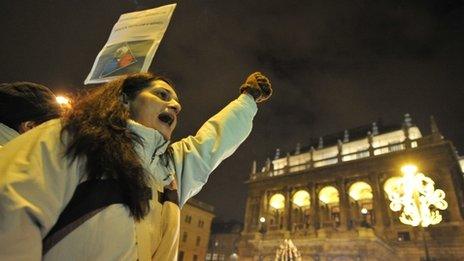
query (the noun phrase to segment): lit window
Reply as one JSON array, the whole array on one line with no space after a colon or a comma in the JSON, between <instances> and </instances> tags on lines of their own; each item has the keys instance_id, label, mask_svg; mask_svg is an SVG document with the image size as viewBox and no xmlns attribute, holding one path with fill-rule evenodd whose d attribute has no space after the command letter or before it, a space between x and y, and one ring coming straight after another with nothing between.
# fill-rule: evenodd
<instances>
[{"instance_id":1,"label":"lit window","mask_svg":"<svg viewBox=\"0 0 464 261\"><path fill-rule=\"evenodd\" d=\"M355 182L355 183L351 185L349 189L349 193L350 197L356 201L360 200L371 199L373 198L372 190L370 185L365 182Z\"/></svg>"},{"instance_id":2,"label":"lit window","mask_svg":"<svg viewBox=\"0 0 464 261\"><path fill-rule=\"evenodd\" d=\"M301 191L296 192L293 197L292 202L299 207L309 207L310 205L310 196L308 192L304 190L299 190Z\"/></svg>"},{"instance_id":3,"label":"lit window","mask_svg":"<svg viewBox=\"0 0 464 261\"><path fill-rule=\"evenodd\" d=\"M404 144L393 143L389 143L389 144L388 148L389 152L393 152L403 150L404 148Z\"/></svg>"},{"instance_id":4,"label":"lit window","mask_svg":"<svg viewBox=\"0 0 464 261\"><path fill-rule=\"evenodd\" d=\"M285 197L281 194L276 194L272 196L270 200L270 206L277 210L282 209L285 207Z\"/></svg>"},{"instance_id":5,"label":"lit window","mask_svg":"<svg viewBox=\"0 0 464 261\"><path fill-rule=\"evenodd\" d=\"M331 186L325 186L319 193L319 200L326 204L338 203L339 201L339 195L338 191L335 187Z\"/></svg>"}]
</instances>

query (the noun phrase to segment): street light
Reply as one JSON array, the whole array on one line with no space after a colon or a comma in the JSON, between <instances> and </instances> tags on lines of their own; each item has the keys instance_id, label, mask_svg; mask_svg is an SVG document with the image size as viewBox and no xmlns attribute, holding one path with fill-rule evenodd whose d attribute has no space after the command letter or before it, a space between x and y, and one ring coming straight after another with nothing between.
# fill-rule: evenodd
<instances>
[{"instance_id":1,"label":"street light","mask_svg":"<svg viewBox=\"0 0 464 261\"><path fill-rule=\"evenodd\" d=\"M369 211L368 210L368 209L363 207L360 212L361 212L362 216L362 219L361 226L366 228L370 227L369 223L367 221L367 215Z\"/></svg>"},{"instance_id":2,"label":"street light","mask_svg":"<svg viewBox=\"0 0 464 261\"><path fill-rule=\"evenodd\" d=\"M57 96L56 97L56 102L60 105L61 105L65 106L69 104L70 102L69 98L68 98L64 96L59 95Z\"/></svg>"},{"instance_id":3,"label":"street light","mask_svg":"<svg viewBox=\"0 0 464 261\"><path fill-rule=\"evenodd\" d=\"M71 104L71 99L67 97L62 95L59 95L55 97L56 102L61 108L64 111L71 109L72 105Z\"/></svg>"},{"instance_id":4,"label":"street light","mask_svg":"<svg viewBox=\"0 0 464 261\"><path fill-rule=\"evenodd\" d=\"M259 232L263 235L267 232L267 229L265 225L266 220L265 217L262 216L259 218L260 226Z\"/></svg>"},{"instance_id":5,"label":"street light","mask_svg":"<svg viewBox=\"0 0 464 261\"><path fill-rule=\"evenodd\" d=\"M266 220L267 219L263 216L262 216L259 218L260 226L259 232L261 233L261 238L259 238L259 244L258 248L259 254L259 259L260 261L263 260L263 256L262 253L263 251L262 246L262 242L264 238L264 236L267 231L265 224Z\"/></svg>"},{"instance_id":6,"label":"street light","mask_svg":"<svg viewBox=\"0 0 464 261\"><path fill-rule=\"evenodd\" d=\"M419 226L426 227L440 223L443 220L439 210L444 210L448 207L448 203L444 200L445 196L445 192L443 190L434 188L435 182L430 178L419 172L415 165L407 165L402 167L403 177L396 177L387 181L384 188L391 202L390 205L391 210L397 212L403 210L399 218L402 223L413 226Z\"/></svg>"},{"instance_id":7,"label":"street light","mask_svg":"<svg viewBox=\"0 0 464 261\"><path fill-rule=\"evenodd\" d=\"M447 208L448 204L445 200L445 192L440 189L434 189L435 182L430 178L419 172L417 166L413 165L406 165L401 168L403 175L402 177L394 177L388 180L385 184L384 189L387 194L390 201L390 210L397 212L402 210L399 219L403 224L410 225L414 227L420 226L423 228L440 223L443 218L439 211ZM424 230L423 231L423 236L426 260L430 260Z\"/></svg>"}]
</instances>

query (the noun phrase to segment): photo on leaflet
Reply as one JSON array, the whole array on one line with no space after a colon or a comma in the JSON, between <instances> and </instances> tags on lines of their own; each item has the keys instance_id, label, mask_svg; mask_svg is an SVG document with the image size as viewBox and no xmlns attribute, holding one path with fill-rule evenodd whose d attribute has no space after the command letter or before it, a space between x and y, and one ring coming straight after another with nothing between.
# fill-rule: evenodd
<instances>
[{"instance_id":1,"label":"photo on leaflet","mask_svg":"<svg viewBox=\"0 0 464 261\"><path fill-rule=\"evenodd\" d=\"M142 68L148 52L152 46L154 40L144 40L140 41L135 41L119 43L106 47L103 52L98 61L92 78L97 79L108 77L112 77L131 73L140 72Z\"/></svg>"}]
</instances>

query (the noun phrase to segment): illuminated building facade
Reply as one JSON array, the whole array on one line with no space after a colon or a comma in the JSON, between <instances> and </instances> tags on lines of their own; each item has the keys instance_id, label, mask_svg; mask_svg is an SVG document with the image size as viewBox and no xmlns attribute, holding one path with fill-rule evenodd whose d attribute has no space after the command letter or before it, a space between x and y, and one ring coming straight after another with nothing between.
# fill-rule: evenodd
<instances>
[{"instance_id":1,"label":"illuminated building facade","mask_svg":"<svg viewBox=\"0 0 464 261\"><path fill-rule=\"evenodd\" d=\"M261 170L257 171L255 162L248 182L248 194L244 224L244 228L239 246L239 260L274 260L277 247L286 239L291 239L301 254L303 260L351 260L355 261L368 260L419 260L424 257L426 248L433 260L464 260L464 180L459 158L453 144L442 137L432 117L431 134L423 136L418 127L412 124L409 115L405 115L404 124L386 128L375 123L367 128L361 128L323 138L306 148L297 147L295 151L281 158L279 150L274 160L268 160ZM414 164L433 181L435 188L445 192L446 206L431 211L439 211L442 218L438 224L423 228L403 224L400 219L401 212L391 210L389 196L395 182L402 175L401 168L406 164Z\"/></svg>"},{"instance_id":2,"label":"illuminated building facade","mask_svg":"<svg viewBox=\"0 0 464 261\"><path fill-rule=\"evenodd\" d=\"M178 261L201 261L205 260L208 247L212 219L214 218L214 208L207 204L191 197L183 207L181 211L179 248Z\"/></svg>"}]
</instances>

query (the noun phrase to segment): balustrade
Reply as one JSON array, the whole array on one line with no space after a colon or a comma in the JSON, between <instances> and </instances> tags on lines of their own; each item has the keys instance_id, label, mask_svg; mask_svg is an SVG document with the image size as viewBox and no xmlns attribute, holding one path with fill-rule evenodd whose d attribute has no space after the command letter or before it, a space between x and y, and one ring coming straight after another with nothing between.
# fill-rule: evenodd
<instances>
[{"instance_id":1,"label":"balustrade","mask_svg":"<svg viewBox=\"0 0 464 261\"><path fill-rule=\"evenodd\" d=\"M344 162L352 161L398 151L416 147L418 143L417 140L406 139L401 142L392 143L382 146L373 147L372 139L368 139L370 145L365 149L347 153L343 153L341 144L338 145L338 151L337 155L316 160L314 160L314 155L317 151L312 148L310 152L310 156L308 161L302 164L290 165L290 156L287 155L287 165L278 169L273 169L272 167L266 168L266 170L262 172L251 172L251 180L254 180L277 176L286 175L325 166L337 164Z\"/></svg>"}]
</instances>

